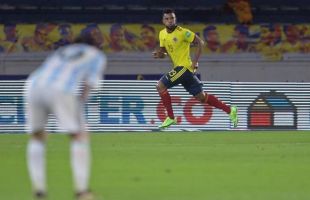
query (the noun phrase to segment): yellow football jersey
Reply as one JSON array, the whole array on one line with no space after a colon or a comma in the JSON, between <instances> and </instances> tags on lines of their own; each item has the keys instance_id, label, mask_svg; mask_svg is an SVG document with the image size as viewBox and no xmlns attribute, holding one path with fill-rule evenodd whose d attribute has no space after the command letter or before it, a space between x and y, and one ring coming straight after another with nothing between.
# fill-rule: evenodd
<instances>
[{"instance_id":1,"label":"yellow football jersey","mask_svg":"<svg viewBox=\"0 0 310 200\"><path fill-rule=\"evenodd\" d=\"M166 28L160 31L159 36L160 43L160 47L165 47L173 63L174 67L179 66L183 66L185 67L192 72L193 72L192 65L192 63L190 55L190 45L193 41L195 37L195 33L185 28L183 28L179 26L177 26L175 30L171 33L167 32Z\"/></svg>"}]
</instances>

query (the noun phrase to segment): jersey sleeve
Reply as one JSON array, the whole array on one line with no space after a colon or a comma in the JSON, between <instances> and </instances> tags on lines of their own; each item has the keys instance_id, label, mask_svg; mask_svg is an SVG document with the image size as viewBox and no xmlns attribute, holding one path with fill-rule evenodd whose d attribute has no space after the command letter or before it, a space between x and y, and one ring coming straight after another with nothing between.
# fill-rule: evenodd
<instances>
[{"instance_id":1,"label":"jersey sleeve","mask_svg":"<svg viewBox=\"0 0 310 200\"><path fill-rule=\"evenodd\" d=\"M160 47L164 47L165 46L164 42L163 33L161 30L159 34Z\"/></svg>"},{"instance_id":2,"label":"jersey sleeve","mask_svg":"<svg viewBox=\"0 0 310 200\"><path fill-rule=\"evenodd\" d=\"M190 43L194 41L195 35L196 34L188 29L183 29L184 39L186 41Z\"/></svg>"},{"instance_id":3,"label":"jersey sleeve","mask_svg":"<svg viewBox=\"0 0 310 200\"><path fill-rule=\"evenodd\" d=\"M95 88L98 84L99 80L101 80L104 71L106 67L106 56L100 52L100 53L97 54L90 63L88 70L88 72L85 80L87 85L93 88Z\"/></svg>"}]
</instances>

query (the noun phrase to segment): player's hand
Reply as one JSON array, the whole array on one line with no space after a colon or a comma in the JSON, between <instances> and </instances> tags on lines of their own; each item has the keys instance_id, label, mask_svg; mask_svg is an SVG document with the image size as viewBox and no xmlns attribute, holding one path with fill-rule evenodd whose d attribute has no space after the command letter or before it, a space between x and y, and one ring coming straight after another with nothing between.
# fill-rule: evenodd
<instances>
[{"instance_id":1,"label":"player's hand","mask_svg":"<svg viewBox=\"0 0 310 200\"><path fill-rule=\"evenodd\" d=\"M198 62L193 62L192 65L193 72L194 74L197 70L199 65Z\"/></svg>"},{"instance_id":2,"label":"player's hand","mask_svg":"<svg viewBox=\"0 0 310 200\"><path fill-rule=\"evenodd\" d=\"M153 53L152 51L153 58L157 58L155 59L160 58L166 58L164 57L168 54L167 53L160 51L154 51Z\"/></svg>"}]
</instances>

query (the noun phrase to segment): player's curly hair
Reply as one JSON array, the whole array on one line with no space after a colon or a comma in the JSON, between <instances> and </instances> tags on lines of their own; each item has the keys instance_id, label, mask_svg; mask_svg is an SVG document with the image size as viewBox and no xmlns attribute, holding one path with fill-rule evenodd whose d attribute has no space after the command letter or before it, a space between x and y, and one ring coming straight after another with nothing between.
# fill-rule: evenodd
<instances>
[{"instance_id":1,"label":"player's curly hair","mask_svg":"<svg viewBox=\"0 0 310 200\"><path fill-rule=\"evenodd\" d=\"M89 34L87 35L80 35L75 38L74 43L83 43L95 46L96 44L96 43L93 37Z\"/></svg>"},{"instance_id":2,"label":"player's curly hair","mask_svg":"<svg viewBox=\"0 0 310 200\"><path fill-rule=\"evenodd\" d=\"M90 33L90 32L82 34L81 34L76 37L74 41L74 43L82 43L94 46L97 46L97 44L95 40Z\"/></svg>"},{"instance_id":3,"label":"player's curly hair","mask_svg":"<svg viewBox=\"0 0 310 200\"><path fill-rule=\"evenodd\" d=\"M175 10L171 8L167 8L163 10L163 15L166 14L175 13Z\"/></svg>"}]
</instances>

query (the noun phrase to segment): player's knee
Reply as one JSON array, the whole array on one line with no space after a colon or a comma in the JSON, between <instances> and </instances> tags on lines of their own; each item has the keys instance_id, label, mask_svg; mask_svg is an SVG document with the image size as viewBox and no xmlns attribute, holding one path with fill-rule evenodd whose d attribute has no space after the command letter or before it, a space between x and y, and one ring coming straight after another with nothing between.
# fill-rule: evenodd
<instances>
[{"instance_id":1,"label":"player's knee","mask_svg":"<svg viewBox=\"0 0 310 200\"><path fill-rule=\"evenodd\" d=\"M88 134L83 132L84 133L78 133L70 134L70 136L72 140L76 140L81 141L88 140L89 138Z\"/></svg>"},{"instance_id":2,"label":"player's knee","mask_svg":"<svg viewBox=\"0 0 310 200\"><path fill-rule=\"evenodd\" d=\"M201 103L205 103L206 101L205 97L203 96L204 97L200 97L199 100Z\"/></svg>"},{"instance_id":3,"label":"player's knee","mask_svg":"<svg viewBox=\"0 0 310 200\"><path fill-rule=\"evenodd\" d=\"M198 101L202 103L206 103L207 98L205 94L203 93L199 93L199 94L194 97L198 100Z\"/></svg>"},{"instance_id":4,"label":"player's knee","mask_svg":"<svg viewBox=\"0 0 310 200\"><path fill-rule=\"evenodd\" d=\"M160 82L158 82L156 86L156 88L158 92L158 93L162 93L162 92L166 91L167 88Z\"/></svg>"},{"instance_id":5,"label":"player's knee","mask_svg":"<svg viewBox=\"0 0 310 200\"><path fill-rule=\"evenodd\" d=\"M39 130L41 131L36 131L32 133L32 138L34 139L43 141L46 140L47 136L47 133L43 130Z\"/></svg>"},{"instance_id":6,"label":"player's knee","mask_svg":"<svg viewBox=\"0 0 310 200\"><path fill-rule=\"evenodd\" d=\"M161 83L157 83L156 88L159 93L161 89L160 84Z\"/></svg>"}]
</instances>

